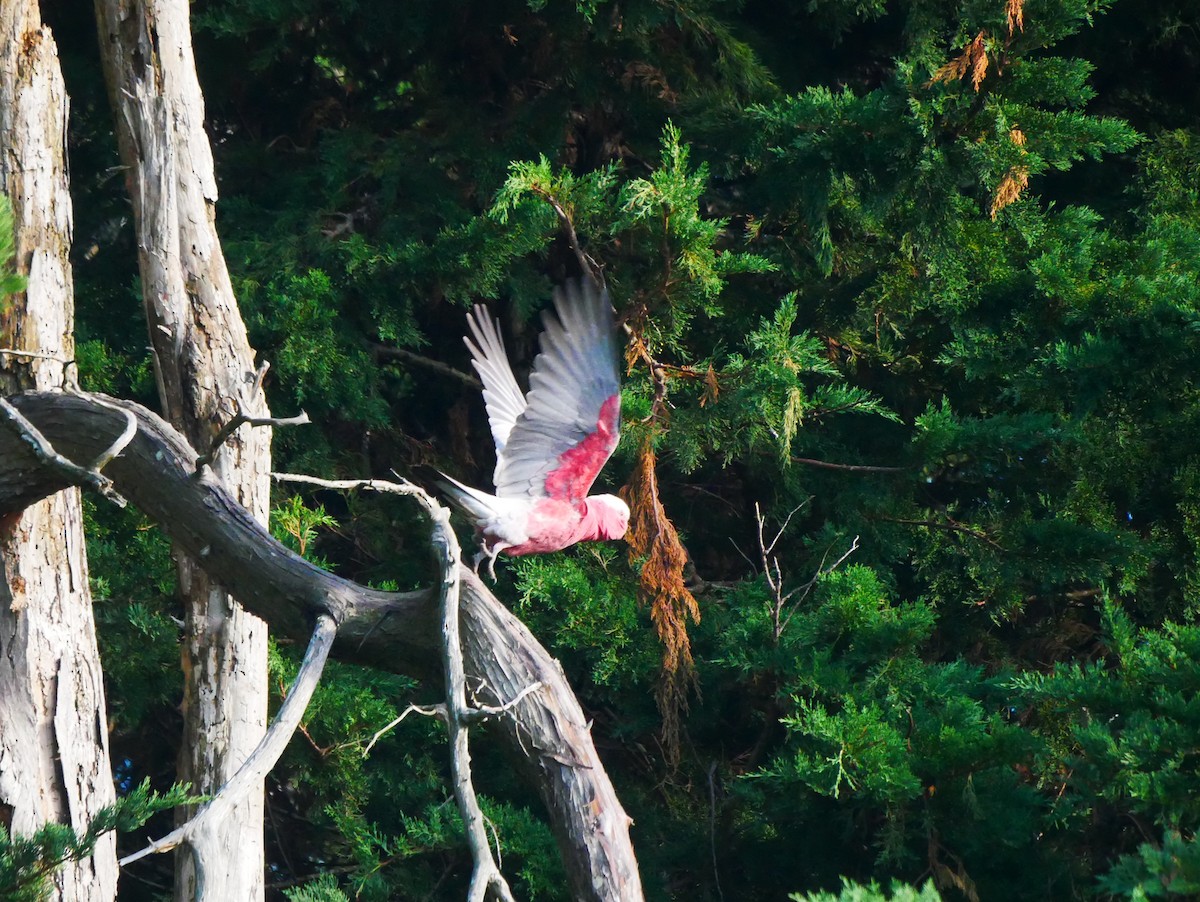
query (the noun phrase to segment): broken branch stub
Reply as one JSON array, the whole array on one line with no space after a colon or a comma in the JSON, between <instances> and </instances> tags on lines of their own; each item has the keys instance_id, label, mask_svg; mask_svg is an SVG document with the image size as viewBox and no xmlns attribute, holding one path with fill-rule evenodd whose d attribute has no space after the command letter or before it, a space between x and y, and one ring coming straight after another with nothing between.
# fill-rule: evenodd
<instances>
[{"instance_id":1,"label":"broken branch stub","mask_svg":"<svg viewBox=\"0 0 1200 902\"><path fill-rule=\"evenodd\" d=\"M124 450L104 468L115 488L219 580L245 607L267 620L276 634L307 641L314 619L325 613L339 626L332 651L337 658L443 683L439 608L434 591L390 593L364 587L315 567L274 539L208 472L195 472L196 451L160 417L131 402L80 394L30 392L11 396L8 402L44 436L58 454L72 461L95 461L127 429L126 411L135 417L138 429ZM476 575L460 565L460 634L465 672L480 681L483 706L506 707L506 712L489 723L489 733L512 751L515 762L541 796L563 857L571 897L582 902L639 902L643 897L626 816L590 737L589 723L559 667L526 627L493 596ZM14 429L0 428L0 515L18 510L70 483L61 470L35 457Z\"/></svg>"}]
</instances>

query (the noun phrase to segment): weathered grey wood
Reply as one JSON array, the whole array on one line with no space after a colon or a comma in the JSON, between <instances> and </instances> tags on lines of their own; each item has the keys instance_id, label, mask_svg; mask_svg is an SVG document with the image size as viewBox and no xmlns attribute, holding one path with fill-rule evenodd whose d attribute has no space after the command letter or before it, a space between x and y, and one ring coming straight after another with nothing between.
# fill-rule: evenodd
<instances>
[{"instance_id":1,"label":"weathered grey wood","mask_svg":"<svg viewBox=\"0 0 1200 902\"><path fill-rule=\"evenodd\" d=\"M215 797L203 804L192 818L171 833L139 851L119 860L122 868L149 855L168 851L185 844L194 852L198 902L226 902L225 898L212 895L205 874L214 868L221 869L220 862L212 862L203 857L216 849L218 845L207 838L208 834L219 828L244 795L257 789L277 762L296 731L318 684L336 634L336 625L330 616L321 614L297 674L264 738L239 769L232 780L221 788Z\"/></svg>"},{"instance_id":2,"label":"weathered grey wood","mask_svg":"<svg viewBox=\"0 0 1200 902\"><path fill-rule=\"evenodd\" d=\"M50 496L0 523L0 776L0 825L27 834L53 820L82 831L98 808L114 800L101 672L94 632L79 492L73 489ZM0 0L0 187L12 202L16 228L16 269L28 277L27 291L10 299L0 321L0 348L37 355L0 354L0 384L5 390L60 387L73 370L73 291L68 255L73 223L64 146L68 105L53 37L42 25L36 0ZM117 872L114 838L105 837L89 859L68 865L54 877L53 899L69 902L110 902L116 896Z\"/></svg>"},{"instance_id":3,"label":"weathered grey wood","mask_svg":"<svg viewBox=\"0 0 1200 902\"><path fill-rule=\"evenodd\" d=\"M161 402L169 420L197 447L206 450L223 426L239 413L257 418L270 417L215 228L216 183L209 140L203 130L204 106L193 57L187 0L96 0L101 47L119 147L131 190L143 296ZM183 732L178 777L209 795L228 782L262 737L267 715L267 633L265 624L246 612L186 554L176 556L185 611ZM261 788L250 794L211 838L218 846L207 854L206 890L215 897L250 902L263 898L263 797ZM270 429L242 426L222 444L211 466L235 498L265 524L269 507ZM191 901L197 888L192 856L177 857L176 899Z\"/></svg>"},{"instance_id":4,"label":"weathered grey wood","mask_svg":"<svg viewBox=\"0 0 1200 902\"><path fill-rule=\"evenodd\" d=\"M277 633L305 641L319 612L329 613L340 626L334 654L340 658L441 683L439 617L436 592L387 593L362 587L316 568L275 541L207 472L197 475L189 465L197 455L162 419L130 402L112 402L136 413L140 431L123 453L103 469L115 488L214 573L248 608L265 619ZM519 620L500 604L472 571L461 567L460 628L467 684L484 686L479 701L501 706L535 683L543 684L488 724L489 731L506 745L544 799L567 868L573 898L585 902L636 902L643 897L626 817L591 739L589 726L559 666ZM124 418L88 397L27 393L9 399L65 455L76 462L93 460L124 428ZM0 517L27 504L31 487L46 493L62 487L62 473L35 461L9 427L0 422Z\"/></svg>"}]
</instances>

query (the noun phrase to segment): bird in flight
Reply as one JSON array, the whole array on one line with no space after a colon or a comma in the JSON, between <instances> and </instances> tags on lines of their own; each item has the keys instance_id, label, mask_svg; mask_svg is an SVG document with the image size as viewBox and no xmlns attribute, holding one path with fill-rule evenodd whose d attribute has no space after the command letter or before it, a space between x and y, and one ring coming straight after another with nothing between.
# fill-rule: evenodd
<instances>
[{"instance_id":1,"label":"bird in flight","mask_svg":"<svg viewBox=\"0 0 1200 902\"><path fill-rule=\"evenodd\" d=\"M464 339L483 385L483 396L497 452L493 495L444 476L443 486L453 502L474 518L481 544L475 567L486 557L493 580L495 559L501 553L512 556L557 551L581 541L619 539L626 534L630 513L627 503L613 494L587 495L591 486L618 443L620 390L615 321L608 291L586 277L555 289L553 298L556 316L544 313L540 350L533 363L529 394L522 394L508 360L497 322L479 304L466 317L471 334Z\"/></svg>"}]
</instances>

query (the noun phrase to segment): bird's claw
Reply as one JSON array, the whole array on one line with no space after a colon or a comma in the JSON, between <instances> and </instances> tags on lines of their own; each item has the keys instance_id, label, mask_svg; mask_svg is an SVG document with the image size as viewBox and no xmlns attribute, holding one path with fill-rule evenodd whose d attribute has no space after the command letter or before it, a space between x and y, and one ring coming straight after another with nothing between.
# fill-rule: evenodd
<instances>
[{"instance_id":1,"label":"bird's claw","mask_svg":"<svg viewBox=\"0 0 1200 902\"><path fill-rule=\"evenodd\" d=\"M474 572L478 575L480 565L486 557L488 563L487 574L494 585L497 580L494 568L496 560L499 554L504 548L509 547L507 543L498 542L490 548L486 544L481 544L479 552L474 556L473 565Z\"/></svg>"}]
</instances>

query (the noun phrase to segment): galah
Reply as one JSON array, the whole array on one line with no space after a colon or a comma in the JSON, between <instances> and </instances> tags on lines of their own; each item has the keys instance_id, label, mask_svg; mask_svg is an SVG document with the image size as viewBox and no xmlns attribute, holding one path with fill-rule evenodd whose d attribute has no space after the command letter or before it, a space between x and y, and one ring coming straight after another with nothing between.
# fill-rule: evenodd
<instances>
[{"instance_id":1,"label":"galah","mask_svg":"<svg viewBox=\"0 0 1200 902\"><path fill-rule=\"evenodd\" d=\"M474 518L482 548L475 567L486 557L493 577L497 554L513 556L557 551L582 541L623 538L631 514L626 503L614 494L588 495L588 491L618 443L620 390L615 322L608 292L587 277L554 290L556 317L544 312L540 350L534 361L528 394L522 394L508 360L497 322L478 304L467 317L471 336L463 337L483 386L483 396L497 454L494 495L446 477L443 485L453 502Z\"/></svg>"}]
</instances>

